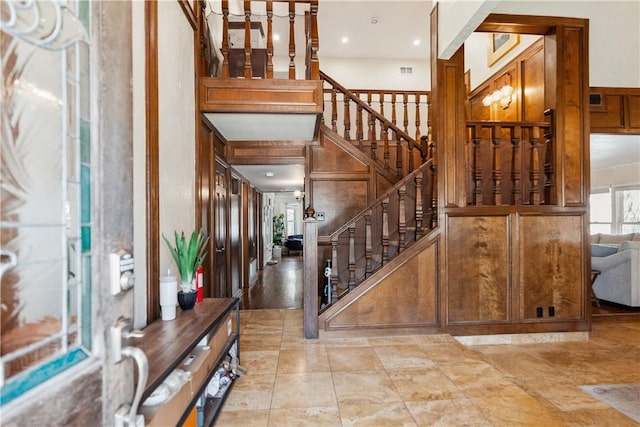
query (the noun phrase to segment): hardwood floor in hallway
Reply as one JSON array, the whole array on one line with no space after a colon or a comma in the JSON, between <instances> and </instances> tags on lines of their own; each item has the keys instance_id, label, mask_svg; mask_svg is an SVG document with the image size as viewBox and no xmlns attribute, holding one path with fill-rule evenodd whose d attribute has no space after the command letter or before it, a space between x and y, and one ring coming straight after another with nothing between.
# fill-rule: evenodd
<instances>
[{"instance_id":1,"label":"hardwood floor in hallway","mask_svg":"<svg viewBox=\"0 0 640 427\"><path fill-rule=\"evenodd\" d=\"M247 289L243 289L243 297L240 304L242 310L255 309L301 309L303 301L303 256L290 255L277 258L278 264L267 265L263 270L258 271L258 278L257 283Z\"/></svg>"}]
</instances>

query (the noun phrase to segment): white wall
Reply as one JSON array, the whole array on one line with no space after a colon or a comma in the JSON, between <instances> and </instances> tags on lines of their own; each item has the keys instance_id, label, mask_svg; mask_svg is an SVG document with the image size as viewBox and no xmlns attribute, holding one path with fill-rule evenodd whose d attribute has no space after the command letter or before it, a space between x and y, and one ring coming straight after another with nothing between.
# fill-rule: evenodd
<instances>
[{"instance_id":1,"label":"white wall","mask_svg":"<svg viewBox=\"0 0 640 427\"><path fill-rule=\"evenodd\" d=\"M195 112L193 107L195 103L194 58L193 32L178 2L160 1L158 5L159 133L159 165L160 231L171 240L174 230L190 235L195 226L195 213L193 209L195 202ZM135 317L134 321L136 328L146 325L146 264L147 246L146 223L146 121L144 39L144 2L132 2L133 52L141 54L133 56L133 127L134 201L134 256L136 260ZM160 244L160 270L163 275L170 268L175 275L177 269L162 238Z\"/></svg>"},{"instance_id":2,"label":"white wall","mask_svg":"<svg viewBox=\"0 0 640 427\"><path fill-rule=\"evenodd\" d=\"M499 0L441 0L436 2L438 3L438 57L444 59L448 59L454 54L467 38L496 6Z\"/></svg>"},{"instance_id":3,"label":"white wall","mask_svg":"<svg viewBox=\"0 0 640 427\"><path fill-rule=\"evenodd\" d=\"M624 165L596 170L591 170L591 190L605 189L611 186L621 186L636 185L640 184L640 163L632 163Z\"/></svg>"},{"instance_id":4,"label":"white wall","mask_svg":"<svg viewBox=\"0 0 640 427\"><path fill-rule=\"evenodd\" d=\"M263 203L262 208L263 234L263 251L264 255L263 260L263 266L267 265L267 262L272 259L272 249L273 245L272 241L273 231L273 217L275 202L275 193L263 193L262 196Z\"/></svg>"},{"instance_id":5,"label":"white wall","mask_svg":"<svg viewBox=\"0 0 640 427\"><path fill-rule=\"evenodd\" d=\"M409 90L430 90L430 68L428 60L419 61L413 60L400 60L331 58L322 58L321 59L321 70L345 87L351 89L386 89ZM400 75L400 67L413 67L413 75Z\"/></svg>"}]
</instances>

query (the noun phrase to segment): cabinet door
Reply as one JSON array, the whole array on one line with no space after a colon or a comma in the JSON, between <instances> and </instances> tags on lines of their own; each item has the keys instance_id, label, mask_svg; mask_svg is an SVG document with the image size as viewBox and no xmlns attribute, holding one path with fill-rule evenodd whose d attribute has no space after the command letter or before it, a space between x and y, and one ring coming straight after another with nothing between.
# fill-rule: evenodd
<instances>
[{"instance_id":1,"label":"cabinet door","mask_svg":"<svg viewBox=\"0 0 640 427\"><path fill-rule=\"evenodd\" d=\"M524 216L520 218L519 254L520 260L519 315L520 319L576 319L583 318L584 282L584 271L586 263L583 256L582 216L578 215L556 216Z\"/></svg>"}]
</instances>

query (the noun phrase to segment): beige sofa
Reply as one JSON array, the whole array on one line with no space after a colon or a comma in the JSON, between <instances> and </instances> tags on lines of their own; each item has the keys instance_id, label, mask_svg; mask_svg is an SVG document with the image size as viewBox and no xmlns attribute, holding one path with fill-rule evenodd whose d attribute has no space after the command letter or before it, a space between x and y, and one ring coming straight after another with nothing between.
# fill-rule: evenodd
<instances>
[{"instance_id":1,"label":"beige sofa","mask_svg":"<svg viewBox=\"0 0 640 427\"><path fill-rule=\"evenodd\" d=\"M611 235L601 234L592 236L591 253L592 269L601 271L593 286L594 293L599 299L635 308L640 307L640 233L631 233L624 235Z\"/></svg>"}]
</instances>

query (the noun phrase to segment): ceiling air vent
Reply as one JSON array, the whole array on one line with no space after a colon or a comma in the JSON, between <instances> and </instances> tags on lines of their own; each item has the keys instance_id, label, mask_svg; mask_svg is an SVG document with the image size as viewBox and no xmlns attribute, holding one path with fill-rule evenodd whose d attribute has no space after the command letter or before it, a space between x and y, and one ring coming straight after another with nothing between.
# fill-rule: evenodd
<instances>
[{"instance_id":1,"label":"ceiling air vent","mask_svg":"<svg viewBox=\"0 0 640 427\"><path fill-rule=\"evenodd\" d=\"M400 67L400 74L403 75L412 75L413 70L412 67Z\"/></svg>"}]
</instances>

